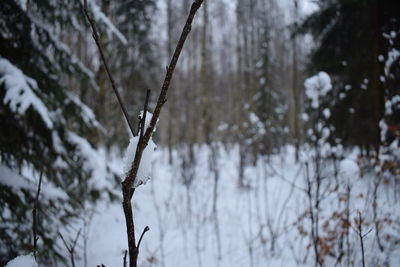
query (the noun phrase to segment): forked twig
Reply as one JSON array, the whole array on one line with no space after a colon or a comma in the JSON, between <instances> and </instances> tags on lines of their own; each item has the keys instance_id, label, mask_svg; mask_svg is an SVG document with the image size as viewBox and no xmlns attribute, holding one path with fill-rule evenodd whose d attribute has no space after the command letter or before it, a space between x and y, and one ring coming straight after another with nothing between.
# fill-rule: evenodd
<instances>
[{"instance_id":1,"label":"forked twig","mask_svg":"<svg viewBox=\"0 0 400 267\"><path fill-rule=\"evenodd\" d=\"M72 267L75 267L75 263L74 256L75 248L79 237L82 229L79 229L79 230L72 244L70 245L68 245L62 234L59 231L58 234L61 238L70 255L70 258Z\"/></svg>"},{"instance_id":2,"label":"forked twig","mask_svg":"<svg viewBox=\"0 0 400 267\"><path fill-rule=\"evenodd\" d=\"M187 37L191 30L191 26L195 15L203 2L203 0L195 0L192 5L184 27L177 45L169 65L167 71L157 102L150 124L139 141L137 147L133 163L127 176L122 183L123 199L123 205L127 229L128 241L129 249L130 267L137 267L137 259L138 251L135 240L134 224L131 203L132 193L131 189L136 178L143 152L147 145L154 130L162 108L166 101L167 92L168 92L175 68Z\"/></svg>"},{"instance_id":3,"label":"forked twig","mask_svg":"<svg viewBox=\"0 0 400 267\"><path fill-rule=\"evenodd\" d=\"M372 228L367 232L364 234L362 232L362 227L363 221L360 210L359 212L358 210L359 219L358 222L357 231L356 229L352 227L353 229L357 234L360 240L361 251L362 255L362 266L365 267L365 258L364 247L364 243L363 239L372 231Z\"/></svg>"},{"instance_id":4,"label":"forked twig","mask_svg":"<svg viewBox=\"0 0 400 267\"><path fill-rule=\"evenodd\" d=\"M138 246L136 246L134 225L131 200L134 192L133 185L137 175L143 152L147 145L153 133L162 108L166 102L166 98L177 62L189 33L190 33L194 17L204 0L195 0L192 4L190 11L180 37L168 67L152 118L148 127L142 131L136 150L135 156L128 174L122 183L123 199L123 206L125 217L127 230L129 254L129 267L137 267L138 247L139 245L145 231L143 233L139 241ZM123 105L118 92L116 89L115 83L107 64L99 38L97 33L95 23L88 13L87 4L87 0L84 0L84 12L91 26L93 32L93 36L98 48L112 86L128 123L132 132L133 136L136 136L129 121L125 107ZM147 105L145 102L145 110L147 110ZM142 125L146 121L143 120Z\"/></svg>"}]
</instances>

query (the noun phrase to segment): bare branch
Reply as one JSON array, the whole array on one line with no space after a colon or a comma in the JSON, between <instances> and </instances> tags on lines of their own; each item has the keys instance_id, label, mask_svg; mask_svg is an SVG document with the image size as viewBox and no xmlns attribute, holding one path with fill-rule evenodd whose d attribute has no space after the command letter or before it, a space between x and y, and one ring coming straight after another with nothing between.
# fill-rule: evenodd
<instances>
[{"instance_id":1,"label":"bare branch","mask_svg":"<svg viewBox=\"0 0 400 267\"><path fill-rule=\"evenodd\" d=\"M166 97L175 68L187 37L191 30L191 26L195 15L203 2L203 0L195 0L193 3L174 53L167 69L167 71L155 109L149 126L145 131L143 138L140 138L137 147L133 163L131 168L127 176L122 183L123 199L123 206L125 217L127 230L130 262L130 267L137 267L137 262L138 250L135 244L135 236L134 225L131 201L132 195L132 187L138 171L142 155L154 130L162 108L166 101Z\"/></svg>"},{"instance_id":2,"label":"bare branch","mask_svg":"<svg viewBox=\"0 0 400 267\"><path fill-rule=\"evenodd\" d=\"M73 245L68 245L62 234L59 231L58 234L61 238L64 244L64 245L69 253L70 254L70 258L72 267L75 267L75 263L74 256L75 248L82 229L79 229L72 244Z\"/></svg>"},{"instance_id":3,"label":"bare branch","mask_svg":"<svg viewBox=\"0 0 400 267\"><path fill-rule=\"evenodd\" d=\"M80 228L76 236L71 248L72 248L73 251L75 247L78 239L80 235L81 231L81 230Z\"/></svg>"},{"instance_id":4,"label":"bare branch","mask_svg":"<svg viewBox=\"0 0 400 267\"><path fill-rule=\"evenodd\" d=\"M104 50L101 43L98 32L97 31L96 25L93 19L90 15L88 11L87 0L85 0L84 3L83 10L88 20L92 30L93 35L92 35L95 42L97 46L104 66L114 92L118 101L120 107L126 120L131 132L133 136L136 136L134 130L133 126L129 118L129 116L125 106L122 101L122 99L119 93L114 79L111 72L107 61L104 54Z\"/></svg>"},{"instance_id":5,"label":"bare branch","mask_svg":"<svg viewBox=\"0 0 400 267\"><path fill-rule=\"evenodd\" d=\"M193 20L196 13L202 4L204 0L195 0L192 5L181 35L170 62L165 77L149 127L147 129L141 128L143 129L137 146L135 156L128 174L122 183L123 199L123 206L125 217L127 230L129 254L129 267L137 267L138 246L136 246L133 216L131 200L134 192L133 185L135 178L136 178L143 152L147 145L154 131L156 123L159 117L162 106L167 102L166 97L173 75L177 63L185 42L191 30ZM99 50L103 63L116 96L133 135L136 136L131 123L130 122L125 108L122 102L104 55L101 43L97 32L95 23L89 14L87 6L87 0L85 0L83 10L91 26L93 33L93 37ZM149 95L146 97L145 110L147 110L147 105ZM145 112L144 112L142 126L145 122ZM140 242L144 233L143 233L139 241Z\"/></svg>"},{"instance_id":6,"label":"bare branch","mask_svg":"<svg viewBox=\"0 0 400 267\"><path fill-rule=\"evenodd\" d=\"M187 37L191 30L192 23L195 15L197 11L200 7L204 0L197 0L193 2L193 3L189 14L182 32L174 53L169 65L167 71L155 109L149 126L146 130L142 140L143 141L138 143L138 146L133 163L132 162L132 167L128 175L123 182L128 187L132 187L134 181L136 177L142 154L145 147L146 147L151 136L152 135L158 119L162 108L166 101L166 97L173 75L175 68Z\"/></svg>"},{"instance_id":7,"label":"bare branch","mask_svg":"<svg viewBox=\"0 0 400 267\"><path fill-rule=\"evenodd\" d=\"M125 250L124 252L123 263L123 267L126 267L127 261L127 252L129 251Z\"/></svg>"},{"instance_id":8,"label":"bare branch","mask_svg":"<svg viewBox=\"0 0 400 267\"><path fill-rule=\"evenodd\" d=\"M359 219L357 223L358 223L357 228L358 228L357 230L352 227L353 229L357 234L359 238L360 242L362 257L362 266L365 267L365 261L364 244L364 240L363 242L364 237L368 235L372 230L371 228L367 233L363 234L362 231L362 227L363 221L362 216L360 211L358 211L358 215Z\"/></svg>"}]
</instances>

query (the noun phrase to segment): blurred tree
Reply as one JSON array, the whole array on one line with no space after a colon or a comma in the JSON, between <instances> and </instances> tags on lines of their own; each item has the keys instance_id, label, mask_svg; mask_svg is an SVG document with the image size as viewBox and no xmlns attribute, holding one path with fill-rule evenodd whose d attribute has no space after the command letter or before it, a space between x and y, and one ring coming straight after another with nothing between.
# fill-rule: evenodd
<instances>
[{"instance_id":1,"label":"blurred tree","mask_svg":"<svg viewBox=\"0 0 400 267\"><path fill-rule=\"evenodd\" d=\"M28 1L4 0L0 7L0 123L2 129L0 133L0 201L2 209L0 213L1 220L0 227L0 265L19 254L32 250L30 233L32 217L31 213L36 187L33 177L40 173L44 175L44 189L39 211L39 221L38 226L39 244L38 255L41 262L48 265L64 258L57 243L57 230L67 229L72 221L79 216L88 201L96 201L101 195L110 193L111 183L104 181L111 173L106 162L99 161L98 151L83 137L92 133L104 131L91 110L71 93L68 81L71 76L80 81L86 89L97 87L93 73L72 53L67 45L61 41L61 32L66 28L72 28L77 31L85 30L80 3L76 1L58 1L54 0ZM98 6L92 1L90 6L98 23L123 39L122 35L100 11Z\"/></svg>"},{"instance_id":2,"label":"blurred tree","mask_svg":"<svg viewBox=\"0 0 400 267\"><path fill-rule=\"evenodd\" d=\"M323 70L333 76L335 97L332 101L333 107L331 111L332 115L329 120L335 127L335 138L340 138L345 145L358 145L366 154L372 149L377 150L381 143L379 122L383 116L384 100L384 85L382 81L383 65L379 60L380 56L387 53L388 48L383 39L384 28L400 17L400 12L397 1L391 0L368 0L364 1L348 0L331 0L327 1L318 1L319 9L305 20L301 27L303 32L311 32L315 39L316 45L311 54L310 72Z\"/></svg>"}]
</instances>

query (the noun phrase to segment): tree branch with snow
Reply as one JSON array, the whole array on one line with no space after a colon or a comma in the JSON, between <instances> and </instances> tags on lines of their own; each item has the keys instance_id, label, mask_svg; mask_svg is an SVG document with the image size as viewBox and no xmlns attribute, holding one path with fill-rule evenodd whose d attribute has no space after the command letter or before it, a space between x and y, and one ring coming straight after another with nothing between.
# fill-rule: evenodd
<instances>
[{"instance_id":1,"label":"tree branch with snow","mask_svg":"<svg viewBox=\"0 0 400 267\"><path fill-rule=\"evenodd\" d=\"M145 102L145 109L142 115L142 124L139 137L136 135L130 122L126 111L118 92L112 75L105 58L94 20L90 16L88 11L87 0L85 0L83 10L91 26L93 33L93 37L99 50L101 57L113 89L126 119L130 127L133 137L130 141L125 162L126 177L122 183L123 201L123 206L125 217L127 230L129 254L129 267L136 267L139 250L139 245L143 236L144 232L141 237L138 245L136 245L134 224L131 200L135 190L139 185L143 184L150 178L149 173L149 158L154 150L155 145L151 138L154 132L161 110L167 99L166 98L174 72L176 66L186 40L191 30L194 17L204 0L195 0L192 4L190 11L167 70L154 112L154 114L147 112L147 105ZM143 157L143 165L141 162ZM148 102L148 95L146 102Z\"/></svg>"}]
</instances>

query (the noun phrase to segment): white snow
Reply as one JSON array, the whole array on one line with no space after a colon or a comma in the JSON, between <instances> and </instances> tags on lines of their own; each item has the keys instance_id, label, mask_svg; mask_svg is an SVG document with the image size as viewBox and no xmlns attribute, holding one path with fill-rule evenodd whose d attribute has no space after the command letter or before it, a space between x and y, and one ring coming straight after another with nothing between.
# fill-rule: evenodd
<instances>
[{"instance_id":1,"label":"white snow","mask_svg":"<svg viewBox=\"0 0 400 267\"><path fill-rule=\"evenodd\" d=\"M26 166L21 170L21 174L14 170L4 165L0 164L0 184L6 186L13 188L16 191L21 189L28 190L32 192L36 192L37 188L37 184L39 180L39 173L33 172L30 168ZM44 179L42 183L42 194L43 199L48 200L62 199L66 200L68 197L66 193L62 190L49 183Z\"/></svg>"},{"instance_id":2,"label":"white snow","mask_svg":"<svg viewBox=\"0 0 400 267\"><path fill-rule=\"evenodd\" d=\"M385 70L385 75L388 76L390 71L390 69L393 64L400 56L400 51L396 49L392 48L388 53L388 56L386 61L385 63L384 72Z\"/></svg>"},{"instance_id":3,"label":"white snow","mask_svg":"<svg viewBox=\"0 0 400 267\"><path fill-rule=\"evenodd\" d=\"M29 107L31 107L37 111L46 125L48 129L53 129L53 123L49 115L49 112L47 108L40 98L36 95L35 91L39 91L37 84L35 80L29 77L24 75L22 71L6 59L0 57L0 84L4 84L6 92L3 100L3 104L8 105L12 111L22 115L26 112Z\"/></svg>"},{"instance_id":4,"label":"white snow","mask_svg":"<svg viewBox=\"0 0 400 267\"><path fill-rule=\"evenodd\" d=\"M91 144L84 138L72 132L68 132L68 137L71 142L77 145L77 149L81 151L79 154L85 157L84 162L84 166L85 170L91 172L91 186L101 191L102 193L106 189L111 190L112 184L107 178L108 173L107 169L108 165L107 158L104 154L101 149L97 150L93 148Z\"/></svg>"},{"instance_id":5,"label":"white snow","mask_svg":"<svg viewBox=\"0 0 400 267\"><path fill-rule=\"evenodd\" d=\"M0 184L8 186L13 188L14 190L22 188L26 189L30 187L30 182L24 177L20 175L8 167L0 164Z\"/></svg>"},{"instance_id":6,"label":"white snow","mask_svg":"<svg viewBox=\"0 0 400 267\"><path fill-rule=\"evenodd\" d=\"M151 177L152 171L152 160L153 154L157 146L153 141L151 136L146 147L143 152L136 178L135 178L133 186L135 188L143 184L146 184ZM136 136L137 137L131 137L125 156L124 160L123 175L123 179L126 177L131 169L135 156L137 147L140 137ZM152 113L148 112L146 114L145 127L145 131L149 127L152 117ZM141 111L140 116L142 119L143 111Z\"/></svg>"},{"instance_id":7,"label":"white snow","mask_svg":"<svg viewBox=\"0 0 400 267\"><path fill-rule=\"evenodd\" d=\"M326 119L329 119L331 115L331 113L329 109L327 108L326 107L323 111L323 114Z\"/></svg>"},{"instance_id":8,"label":"white snow","mask_svg":"<svg viewBox=\"0 0 400 267\"><path fill-rule=\"evenodd\" d=\"M8 264L4 267L38 267L38 265L35 260L32 254L30 254L23 256L19 256L7 263Z\"/></svg>"},{"instance_id":9,"label":"white snow","mask_svg":"<svg viewBox=\"0 0 400 267\"><path fill-rule=\"evenodd\" d=\"M309 119L309 117L307 113L301 113L300 117L303 121L307 122Z\"/></svg>"},{"instance_id":10,"label":"white snow","mask_svg":"<svg viewBox=\"0 0 400 267\"><path fill-rule=\"evenodd\" d=\"M156 145L150 137L148 144L144 150L141 159L137 176L132 187L136 188L141 185L146 183L151 177L152 169L152 159L153 153L156 147ZM124 173L123 178L125 178L128 174L131 168L136 152L137 145L139 140L139 136L131 137L129 145L127 149L125 158L124 159Z\"/></svg>"},{"instance_id":11,"label":"white snow","mask_svg":"<svg viewBox=\"0 0 400 267\"><path fill-rule=\"evenodd\" d=\"M78 106L81 110L81 116L86 124L91 125L92 125L100 130L104 132L106 131L104 127L99 123L95 117L93 110L90 108L85 104L77 97L73 94L69 92L68 91L67 95L69 99L70 100Z\"/></svg>"},{"instance_id":12,"label":"white snow","mask_svg":"<svg viewBox=\"0 0 400 267\"><path fill-rule=\"evenodd\" d=\"M228 129L229 127L230 126L226 123L221 123L217 128L218 131L224 131Z\"/></svg>"},{"instance_id":13,"label":"white snow","mask_svg":"<svg viewBox=\"0 0 400 267\"><path fill-rule=\"evenodd\" d=\"M27 1L29 0L20 0L18 1L20 6L22 9L22 10L26 11L27 9Z\"/></svg>"},{"instance_id":14,"label":"white snow","mask_svg":"<svg viewBox=\"0 0 400 267\"><path fill-rule=\"evenodd\" d=\"M306 88L306 93L307 97L311 100L311 106L315 109L319 107L320 103L320 99L326 95L332 88L331 80L329 76L326 72L321 72L305 80L304 84Z\"/></svg>"},{"instance_id":15,"label":"white snow","mask_svg":"<svg viewBox=\"0 0 400 267\"><path fill-rule=\"evenodd\" d=\"M312 162L313 153L303 148L300 154L300 163L295 162L295 149L289 146L282 149L282 154L269 156L268 159L260 157L255 166L246 166L244 173L248 188L240 189L237 184L240 155L238 145L233 145L226 149L221 145L217 145L217 157L215 163L219 172L217 215L222 254L218 255L218 242L215 225L215 216L212 211L213 185L213 173L209 167L211 151L207 146L198 146L194 147L195 162L189 171L195 177L189 189L180 181L185 172L182 168L182 159L177 156L181 151L173 150L174 160L173 166L168 164L168 150L158 149L154 154L153 176L148 185L135 192L135 216L136 234L140 235L144 227L148 225L151 230L143 237L139 258L139 266L252 266L256 267L260 266L312 266L314 262L313 250L307 248L310 241L309 233L305 236L298 233L298 224L308 231L310 222L309 216L304 216L308 210L307 197L304 190L306 186L304 162L308 162L312 176L314 169ZM351 188L350 214L352 226L359 209L365 217L366 229L372 226L372 207L373 177L359 177L360 170L356 162L357 156L347 154L338 162L340 187L335 189L332 166L325 162L322 174L325 178L323 184L324 196L320 204L320 237L328 237L335 221L331 216L336 213L343 215L344 202L338 199L346 194L347 183ZM121 203L101 203L92 223L88 244L88 267L103 264L107 266L117 266L121 264L124 251L127 247L126 228ZM390 266L399 266L399 247L393 246L393 250L387 254L379 252L374 233L365 238L366 261L372 263L387 261ZM386 218L390 212L393 221L399 218L399 206L395 204L388 193L390 188L384 185L380 188L378 202L380 219ZM355 266L361 266L358 236L350 229L349 239L353 248L351 256ZM325 265L334 267L336 259L327 255ZM273 238L270 231L275 234L275 251L271 250ZM385 236L390 227L386 225L381 234ZM326 221L329 226L327 230L323 226Z\"/></svg>"},{"instance_id":16,"label":"white snow","mask_svg":"<svg viewBox=\"0 0 400 267\"><path fill-rule=\"evenodd\" d=\"M382 118L379 123L379 126L381 130L380 133L381 137L381 141L384 142L386 140L386 136L388 129L388 127L386 123Z\"/></svg>"},{"instance_id":17,"label":"white snow","mask_svg":"<svg viewBox=\"0 0 400 267\"><path fill-rule=\"evenodd\" d=\"M147 111L146 114L145 125L145 129L144 133L150 125L150 124L153 114ZM140 111L140 113L139 117L142 118L143 118L143 111ZM154 127L153 132L155 132L156 131L156 127ZM157 124L159 120L159 118L156 123L156 126Z\"/></svg>"},{"instance_id":18,"label":"white snow","mask_svg":"<svg viewBox=\"0 0 400 267\"><path fill-rule=\"evenodd\" d=\"M249 119L250 121L257 130L259 136L265 135L266 131L264 126L260 119L259 118L254 112L250 112L249 115Z\"/></svg>"},{"instance_id":19,"label":"white snow","mask_svg":"<svg viewBox=\"0 0 400 267\"><path fill-rule=\"evenodd\" d=\"M357 164L354 160L350 159L345 159L340 162L340 169L342 170L342 174L347 178L349 178L351 179L359 176L359 168Z\"/></svg>"}]
</instances>

